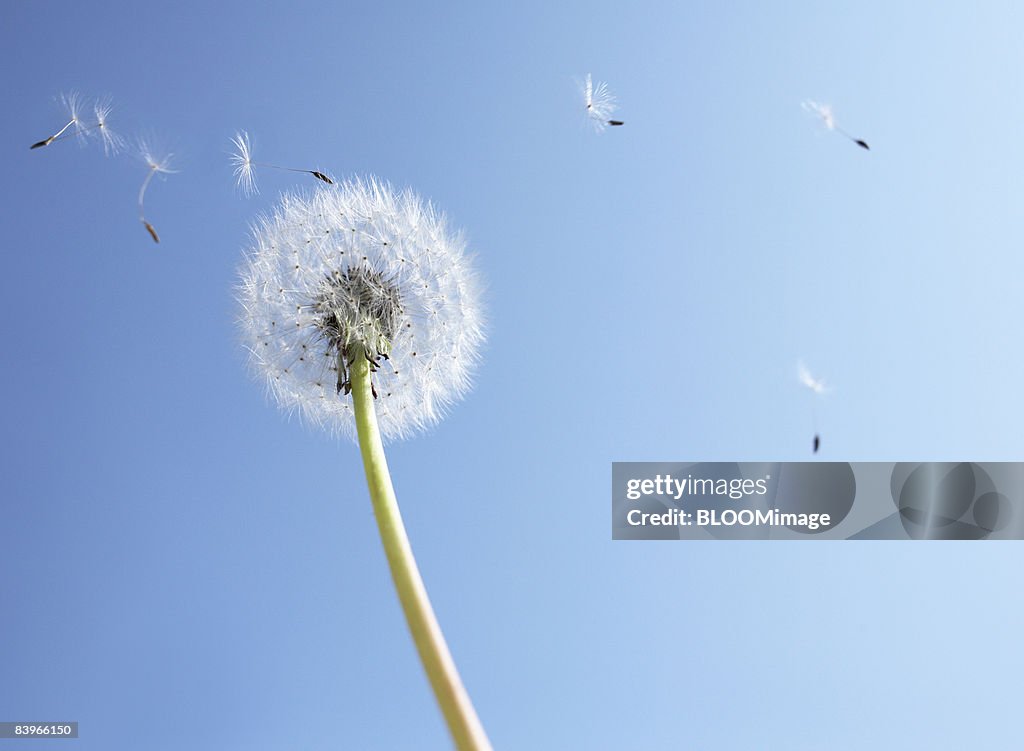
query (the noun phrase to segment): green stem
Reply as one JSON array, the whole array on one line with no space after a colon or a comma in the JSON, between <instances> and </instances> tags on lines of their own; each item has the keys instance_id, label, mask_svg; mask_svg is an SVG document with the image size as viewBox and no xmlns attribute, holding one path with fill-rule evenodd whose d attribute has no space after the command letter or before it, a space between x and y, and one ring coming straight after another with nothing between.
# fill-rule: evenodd
<instances>
[{"instance_id":1,"label":"green stem","mask_svg":"<svg viewBox=\"0 0 1024 751\"><path fill-rule=\"evenodd\" d=\"M457 748L461 751L491 751L490 743L462 683L434 613L412 552L394 492L378 427L370 384L369 365L364 357L355 357L350 372L359 443L371 498L382 541L400 601L421 660Z\"/></svg>"}]
</instances>

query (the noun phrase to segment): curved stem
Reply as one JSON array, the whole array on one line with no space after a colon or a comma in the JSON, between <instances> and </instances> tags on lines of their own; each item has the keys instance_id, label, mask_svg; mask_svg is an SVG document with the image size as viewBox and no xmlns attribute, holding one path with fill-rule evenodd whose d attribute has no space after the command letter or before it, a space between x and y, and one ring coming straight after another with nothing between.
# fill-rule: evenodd
<instances>
[{"instance_id":1,"label":"curved stem","mask_svg":"<svg viewBox=\"0 0 1024 751\"><path fill-rule=\"evenodd\" d=\"M148 173L141 186L138 196L138 208L140 221L145 224L146 220L144 214L144 195L149 184L152 178L155 173L154 169L150 168Z\"/></svg>"},{"instance_id":2,"label":"curved stem","mask_svg":"<svg viewBox=\"0 0 1024 751\"><path fill-rule=\"evenodd\" d=\"M355 357L350 372L359 443L371 498L382 541L400 601L421 660L457 748L461 751L490 751L491 746L460 678L434 613L412 552L394 492L378 427L371 389L369 364L364 357Z\"/></svg>"}]
</instances>

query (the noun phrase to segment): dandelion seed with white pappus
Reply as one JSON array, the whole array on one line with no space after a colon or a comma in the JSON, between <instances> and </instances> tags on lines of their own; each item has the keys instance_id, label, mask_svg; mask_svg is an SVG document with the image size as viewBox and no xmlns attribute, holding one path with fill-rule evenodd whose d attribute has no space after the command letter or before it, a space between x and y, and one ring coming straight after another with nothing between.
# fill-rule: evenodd
<instances>
[{"instance_id":1,"label":"dandelion seed with white pappus","mask_svg":"<svg viewBox=\"0 0 1024 751\"><path fill-rule=\"evenodd\" d=\"M617 110L616 98L609 90L606 83L600 82L594 85L591 75L588 73L582 85L582 94L587 118L596 131L602 131L608 126L620 126L625 123L620 120L611 119L611 115Z\"/></svg>"},{"instance_id":2,"label":"dandelion seed with white pappus","mask_svg":"<svg viewBox=\"0 0 1024 751\"><path fill-rule=\"evenodd\" d=\"M37 142L30 146L30 150L47 146L59 139L63 138L67 135L76 135L84 139L85 128L82 123L80 112L82 106L79 95L75 92L60 95L61 102L68 114L69 120L63 127L45 139ZM65 132L74 125L74 129L70 134Z\"/></svg>"},{"instance_id":3,"label":"dandelion seed with white pappus","mask_svg":"<svg viewBox=\"0 0 1024 751\"><path fill-rule=\"evenodd\" d=\"M812 100L807 100L802 103L803 109L820 119L828 130L837 132L865 150L870 150L870 146L863 140L854 137L838 126L831 106L827 104L820 104Z\"/></svg>"},{"instance_id":4,"label":"dandelion seed with white pappus","mask_svg":"<svg viewBox=\"0 0 1024 751\"><path fill-rule=\"evenodd\" d=\"M814 377L803 363L799 362L797 368L797 375L800 383L817 397L822 396L828 389L825 383L821 380ZM817 426L816 407L816 401L812 401L812 421L814 429L814 434L812 444L812 451L816 454L819 450L821 441Z\"/></svg>"},{"instance_id":5,"label":"dandelion seed with white pappus","mask_svg":"<svg viewBox=\"0 0 1024 751\"><path fill-rule=\"evenodd\" d=\"M451 232L443 215L409 191L398 192L375 178L319 187L313 193L284 195L276 209L253 229L253 244L242 266L238 296L241 307L240 323L251 366L286 412L298 411L308 422L357 440L379 531L402 607L427 676L458 749L489 751L490 744L461 681L429 601L402 522L383 449L382 437L401 438L436 424L448 407L466 394L484 340L480 287L460 235ZM247 139L239 135L240 184L250 163Z\"/></svg>"},{"instance_id":6,"label":"dandelion seed with white pappus","mask_svg":"<svg viewBox=\"0 0 1024 751\"><path fill-rule=\"evenodd\" d=\"M160 239L154 227L145 217L144 198L149 184L155 174L172 174L177 171L170 168L172 154L168 153L162 156L157 156L155 151L147 141L139 141L139 154L149 170L143 181L138 196L138 209L140 221L148 232L155 243L159 243Z\"/></svg>"},{"instance_id":7,"label":"dandelion seed with white pappus","mask_svg":"<svg viewBox=\"0 0 1024 751\"><path fill-rule=\"evenodd\" d=\"M333 184L333 180L321 171L278 166L273 164L252 161L252 154L251 143L247 132L239 131L231 140L235 150L231 157L237 184L246 196L259 192L255 182L254 167L258 166L287 171L306 173L327 184Z\"/></svg>"}]
</instances>

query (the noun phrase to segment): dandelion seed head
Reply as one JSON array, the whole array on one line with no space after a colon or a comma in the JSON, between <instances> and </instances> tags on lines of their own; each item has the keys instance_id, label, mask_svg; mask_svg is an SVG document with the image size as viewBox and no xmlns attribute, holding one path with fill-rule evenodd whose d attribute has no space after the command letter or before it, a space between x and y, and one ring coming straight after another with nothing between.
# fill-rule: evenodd
<instances>
[{"instance_id":1,"label":"dandelion seed head","mask_svg":"<svg viewBox=\"0 0 1024 751\"><path fill-rule=\"evenodd\" d=\"M582 93L588 121L596 131L602 131L608 126L611 116L617 109L616 97L609 91L607 84L602 82L594 83L589 73L582 84Z\"/></svg>"},{"instance_id":2,"label":"dandelion seed head","mask_svg":"<svg viewBox=\"0 0 1024 751\"><path fill-rule=\"evenodd\" d=\"M801 104L804 110L819 118L824 124L827 129L832 130L836 129L836 120L831 106L827 104L820 104L811 100L806 100Z\"/></svg>"},{"instance_id":3,"label":"dandelion seed head","mask_svg":"<svg viewBox=\"0 0 1024 751\"><path fill-rule=\"evenodd\" d=\"M231 140L235 150L231 157L231 161L234 167L234 173L236 180L236 184L247 197L259 192L255 181L250 140L247 132L239 130Z\"/></svg>"},{"instance_id":4,"label":"dandelion seed head","mask_svg":"<svg viewBox=\"0 0 1024 751\"><path fill-rule=\"evenodd\" d=\"M433 426L468 392L485 337L480 286L461 236L451 231L445 217L411 191L396 191L388 184L372 177L319 186L311 192L286 194L269 216L261 218L252 231L252 243L239 274L240 325L252 368L284 410L299 413L307 422L354 439L356 434L352 401L345 388L348 366L360 353L377 366L370 379L378 396L375 406L382 435L388 439L404 438Z\"/></svg>"}]
</instances>

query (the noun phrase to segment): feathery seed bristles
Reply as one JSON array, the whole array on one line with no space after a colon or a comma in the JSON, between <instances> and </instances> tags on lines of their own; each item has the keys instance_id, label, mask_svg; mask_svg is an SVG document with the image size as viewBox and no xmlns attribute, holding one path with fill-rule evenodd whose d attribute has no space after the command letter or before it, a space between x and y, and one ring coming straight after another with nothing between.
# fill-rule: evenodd
<instances>
[{"instance_id":1,"label":"feathery seed bristles","mask_svg":"<svg viewBox=\"0 0 1024 751\"><path fill-rule=\"evenodd\" d=\"M311 193L285 194L271 216L262 218L253 229L253 245L242 267L238 296L241 307L240 323L253 368L285 411L297 411L309 422L355 439L356 431L351 399L347 396L349 367L359 355L370 361L380 429L386 439L403 438L431 426L468 391L484 337L479 287L460 236L450 231L444 217L410 191L397 192L388 184L370 177L317 188Z\"/></svg>"},{"instance_id":2,"label":"feathery seed bristles","mask_svg":"<svg viewBox=\"0 0 1024 751\"><path fill-rule=\"evenodd\" d=\"M72 92L60 95L61 102L69 117L69 122L51 138L56 140L62 136L69 126L74 125L73 132L66 135L74 135L83 144L86 140L86 128L83 123L81 115L81 110L83 106L80 96L77 92Z\"/></svg>"},{"instance_id":3,"label":"feathery seed bristles","mask_svg":"<svg viewBox=\"0 0 1024 751\"><path fill-rule=\"evenodd\" d=\"M835 130L836 124L834 114L830 105L824 104L820 104L812 100L805 100L801 105L803 109L821 120L828 130Z\"/></svg>"},{"instance_id":4,"label":"feathery seed bristles","mask_svg":"<svg viewBox=\"0 0 1024 751\"><path fill-rule=\"evenodd\" d=\"M81 98L77 92L60 93L60 99L63 106L67 112L71 121L76 122L80 121Z\"/></svg>"},{"instance_id":5,"label":"feathery seed bristles","mask_svg":"<svg viewBox=\"0 0 1024 751\"><path fill-rule=\"evenodd\" d=\"M140 139L138 143L138 152L139 156L151 172L157 173L170 174L176 173L176 170L171 168L173 154L169 153L162 154L155 149L150 142L144 139Z\"/></svg>"},{"instance_id":6,"label":"feathery seed bristles","mask_svg":"<svg viewBox=\"0 0 1024 751\"><path fill-rule=\"evenodd\" d=\"M816 394L821 395L828 389L823 381L815 378L806 367L803 362L798 362L798 378L801 384Z\"/></svg>"},{"instance_id":7,"label":"feathery seed bristles","mask_svg":"<svg viewBox=\"0 0 1024 751\"><path fill-rule=\"evenodd\" d=\"M582 86L582 92L587 119L596 131L601 131L610 125L623 125L622 121L612 120L611 115L617 110L616 98L609 90L606 83L599 82L595 85L588 73Z\"/></svg>"},{"instance_id":8,"label":"feathery seed bristles","mask_svg":"<svg viewBox=\"0 0 1024 751\"><path fill-rule=\"evenodd\" d=\"M250 139L247 131L239 131L231 140L235 150L231 157L231 161L234 166L234 173L237 185L247 197L259 192L255 181L254 166L259 166L282 170L309 174L324 183L333 185L334 181L325 173L315 170L285 167L267 163L257 162L252 159L252 152Z\"/></svg>"},{"instance_id":9,"label":"feathery seed bristles","mask_svg":"<svg viewBox=\"0 0 1024 751\"><path fill-rule=\"evenodd\" d=\"M108 120L113 105L108 97L99 100L94 104L95 128L100 137L104 147L104 153L108 155L115 155L125 148L125 141L120 135L111 130Z\"/></svg>"},{"instance_id":10,"label":"feathery seed bristles","mask_svg":"<svg viewBox=\"0 0 1024 751\"><path fill-rule=\"evenodd\" d=\"M254 177L250 140L247 132L239 131L231 140L236 150L231 157L237 185L247 197L259 192Z\"/></svg>"}]
</instances>

